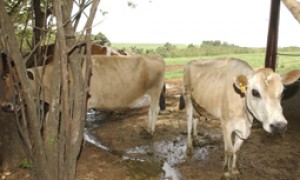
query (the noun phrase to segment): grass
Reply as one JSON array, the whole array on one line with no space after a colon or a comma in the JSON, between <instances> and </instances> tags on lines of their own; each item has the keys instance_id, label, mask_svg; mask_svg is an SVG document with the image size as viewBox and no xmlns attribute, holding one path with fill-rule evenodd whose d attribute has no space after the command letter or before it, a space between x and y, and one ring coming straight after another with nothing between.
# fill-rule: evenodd
<instances>
[{"instance_id":1,"label":"grass","mask_svg":"<svg viewBox=\"0 0 300 180\"><path fill-rule=\"evenodd\" d=\"M158 48L159 47L161 47L165 44L154 44L140 43L136 43L132 44L128 43L112 43L112 47L119 49L130 49L131 47L135 47L143 49L152 49L154 50ZM181 49L181 48L185 48L188 46L184 44L171 44L174 45L178 48Z\"/></svg>"},{"instance_id":2,"label":"grass","mask_svg":"<svg viewBox=\"0 0 300 180\"><path fill-rule=\"evenodd\" d=\"M219 58L231 58L229 57L241 59L247 61L252 67L256 67L263 66L264 64L264 60L265 54L263 53L252 53L250 54L235 54L217 55L208 56L192 57L174 58L165 58L166 64L167 65L184 65L188 62L192 60L198 59L202 59Z\"/></svg>"},{"instance_id":3,"label":"grass","mask_svg":"<svg viewBox=\"0 0 300 180\"><path fill-rule=\"evenodd\" d=\"M230 54L222 55L208 56L194 57L172 58L165 58L165 61L167 66L174 65L186 65L189 61L197 59L202 59L217 58L224 57L222 58L232 57L236 58L241 59L249 63L251 67L255 68L264 67L265 59L265 53L253 53L249 54ZM299 68L300 70L300 57L298 56L283 56L279 55L278 57L277 55L277 65L276 72L282 73L290 70ZM175 79L182 78L183 76L183 68L180 70L175 70L170 72L166 72L165 77L167 79ZM300 54L299 52L293 52L293 54Z\"/></svg>"},{"instance_id":4,"label":"grass","mask_svg":"<svg viewBox=\"0 0 300 180\"><path fill-rule=\"evenodd\" d=\"M183 69L179 70L168 72L165 73L165 79L179 79L183 77Z\"/></svg>"},{"instance_id":5,"label":"grass","mask_svg":"<svg viewBox=\"0 0 300 180\"><path fill-rule=\"evenodd\" d=\"M227 54L207 56L193 57L168 58L164 58L167 66L174 65L185 65L190 61L196 59L201 59L218 58L222 57L225 58L232 57L236 58L241 59L249 63L251 67L256 68L260 67L264 67L265 59L265 53L251 53L247 54ZM276 72L282 73L290 70L300 68L300 57L298 56L288 56L278 55L277 58L277 65ZM165 44L157 44L137 43L113 43L112 46L119 49L130 49L131 47L135 47L143 49L150 49L154 50L158 48L159 47L161 47ZM182 78L183 72L183 68L180 70L175 70L170 72L166 72L165 77L167 79L175 79ZM184 49L188 47L184 44L171 44L174 45L180 49ZM288 52L279 52L283 54L285 53L287 54L289 53L296 54L300 54L300 52L292 49Z\"/></svg>"}]
</instances>

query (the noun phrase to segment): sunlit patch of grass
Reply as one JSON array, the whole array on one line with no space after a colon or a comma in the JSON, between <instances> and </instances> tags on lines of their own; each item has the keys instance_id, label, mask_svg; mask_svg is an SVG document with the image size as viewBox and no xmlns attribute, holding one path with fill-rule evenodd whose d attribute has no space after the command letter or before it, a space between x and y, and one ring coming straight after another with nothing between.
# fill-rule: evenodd
<instances>
[{"instance_id":1,"label":"sunlit patch of grass","mask_svg":"<svg viewBox=\"0 0 300 180\"><path fill-rule=\"evenodd\" d=\"M163 44L156 44L152 43L154 44L144 43L112 43L112 47L119 49L130 49L132 47L137 47L143 49L154 49L152 50L159 48L157 47L161 47L165 45ZM180 49L182 48L182 49L187 47L187 45L183 44L171 44L173 45Z\"/></svg>"},{"instance_id":2,"label":"sunlit patch of grass","mask_svg":"<svg viewBox=\"0 0 300 180\"><path fill-rule=\"evenodd\" d=\"M169 72L166 72L165 75L165 79L178 79L183 77L183 69L181 70L177 70Z\"/></svg>"},{"instance_id":3,"label":"sunlit patch of grass","mask_svg":"<svg viewBox=\"0 0 300 180\"><path fill-rule=\"evenodd\" d=\"M264 67L265 61L265 53L251 53L249 54L228 54L209 56L193 57L171 58L165 58L166 65L186 65L189 61L199 59L224 58L228 58L230 57L240 59L245 61L248 62L251 67L255 68ZM277 60L276 72L283 73L281 72L286 72L293 69L300 69L300 57L298 56L284 56L278 55ZM170 72L166 72L165 77L167 79L175 79L182 78L183 76L183 69L181 70L175 70ZM293 53L297 55L297 52Z\"/></svg>"}]
</instances>

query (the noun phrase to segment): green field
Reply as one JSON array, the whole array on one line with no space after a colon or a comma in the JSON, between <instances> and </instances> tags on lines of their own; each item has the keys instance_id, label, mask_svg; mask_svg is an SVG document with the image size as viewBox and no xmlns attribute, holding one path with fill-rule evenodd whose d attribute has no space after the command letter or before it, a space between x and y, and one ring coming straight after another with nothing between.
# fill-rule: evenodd
<instances>
[{"instance_id":1,"label":"green field","mask_svg":"<svg viewBox=\"0 0 300 180\"><path fill-rule=\"evenodd\" d=\"M190 61L196 59L222 58L231 57L241 59L248 62L253 68L263 67L265 62L265 52L264 48L246 48L248 53L243 54L239 53L231 54L230 53L226 54L214 51L223 47L228 48L227 50L230 52L236 52L235 50L237 46L228 46L224 45L213 47L215 46L210 46L207 50L216 54L222 54L220 55L201 56L199 52L202 50L199 44L194 46L198 47L192 51L188 47L188 45L182 44L173 44L171 45L177 48L171 50L177 56L164 56L165 61L167 66L178 65L186 65ZM277 55L277 62L276 71L280 73L293 69L300 68L300 51L299 47L286 47L282 48L278 48L279 53L284 54L293 54L298 56L291 56ZM146 50L155 50L159 48L164 46L165 44L146 44L140 43L141 44L118 43L113 43L112 47L119 49L124 49L129 50L135 48ZM166 72L165 79L173 79L182 78L183 72L183 68L179 69L178 68L171 71ZM191 54L193 52L198 52L199 56L195 57L183 57L186 56L195 56ZM152 53L160 53L156 51L152 51ZM244 47L238 47L243 48Z\"/></svg>"},{"instance_id":2,"label":"green field","mask_svg":"<svg viewBox=\"0 0 300 180\"><path fill-rule=\"evenodd\" d=\"M163 44L155 44L139 43L130 44L128 43L112 43L112 47L119 49L130 49L132 47L136 47L144 49L157 49L159 47L163 46ZM178 48L180 49L181 48L185 48L188 46L184 44L172 44L174 45Z\"/></svg>"},{"instance_id":3,"label":"green field","mask_svg":"<svg viewBox=\"0 0 300 180\"><path fill-rule=\"evenodd\" d=\"M188 62L192 60L198 59L202 59L217 58L215 57L221 58L221 57L225 58L232 57L244 60L248 62L253 68L256 68L263 67L265 62L265 53L252 53L250 54L228 54L224 55L206 56L190 58L185 57L181 58L165 58L166 64L167 66L174 65L184 65ZM298 68L300 68L300 57L298 56L283 56L279 55L278 57L277 55L277 65L276 72L280 72L279 73ZM183 69L179 70L175 70L170 72L166 72L165 77L167 79L173 79L182 78L183 73ZM296 52L293 52L293 54L300 54L300 53Z\"/></svg>"}]
</instances>

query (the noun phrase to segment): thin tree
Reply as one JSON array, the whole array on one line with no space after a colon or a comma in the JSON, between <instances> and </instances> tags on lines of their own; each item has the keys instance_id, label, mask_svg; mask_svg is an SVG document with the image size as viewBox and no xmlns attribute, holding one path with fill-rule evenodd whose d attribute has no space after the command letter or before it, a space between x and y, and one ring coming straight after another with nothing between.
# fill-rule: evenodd
<instances>
[{"instance_id":1,"label":"thin tree","mask_svg":"<svg viewBox=\"0 0 300 180\"><path fill-rule=\"evenodd\" d=\"M15 112L16 114L21 113L20 119L17 119L19 131L26 146L27 151L34 167L34 178L46 180L51 179L75 179L75 168L82 141L84 124L86 113L86 103L88 84L91 66L91 28L95 14L97 8L100 0L88 1L83 0L78 2L79 10L73 18L72 13L74 2L73 0L59 1L60 0L46 1L35 0L31 1L21 1L26 4L33 3L33 17L26 19L25 24L20 24L25 33L29 23L33 25L32 45L30 54L25 61L22 52L21 39L17 37L17 31L14 25L13 16L8 14L6 6L6 1L0 0L0 32L1 41L8 55L8 59L14 62L14 67L10 66L11 72L11 76L15 82L15 86L11 87L16 89L18 96L18 102L21 107L21 112ZM38 82L40 78L37 78L35 88L33 88L27 75L26 70L26 62L40 47L46 40L47 34L53 34L55 37L55 45L52 64L53 68L51 96L50 109L47 117L40 109L44 103L41 103L39 95L43 88ZM85 56L81 54L80 50L74 49L79 42L75 37L75 30L79 20L83 11L89 5L91 5L89 16L82 34L86 43L86 51ZM47 25L46 20L53 11L56 24L51 28ZM86 61L86 66L82 67L82 61ZM35 61L40 58L36 55Z\"/></svg>"}]
</instances>

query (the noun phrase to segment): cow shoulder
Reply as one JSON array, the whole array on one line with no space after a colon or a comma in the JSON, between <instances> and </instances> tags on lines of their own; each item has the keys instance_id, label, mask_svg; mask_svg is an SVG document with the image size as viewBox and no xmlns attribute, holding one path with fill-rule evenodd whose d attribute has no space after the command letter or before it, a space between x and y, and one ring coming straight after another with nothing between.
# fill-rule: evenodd
<instances>
[{"instance_id":1,"label":"cow shoulder","mask_svg":"<svg viewBox=\"0 0 300 180\"><path fill-rule=\"evenodd\" d=\"M155 86L157 87L162 84L163 78L164 80L165 68L165 64L164 60L161 56L157 55L146 55L142 57L146 64L146 68L145 70L146 74L146 78L145 80L147 83L147 87L151 87Z\"/></svg>"}]
</instances>

